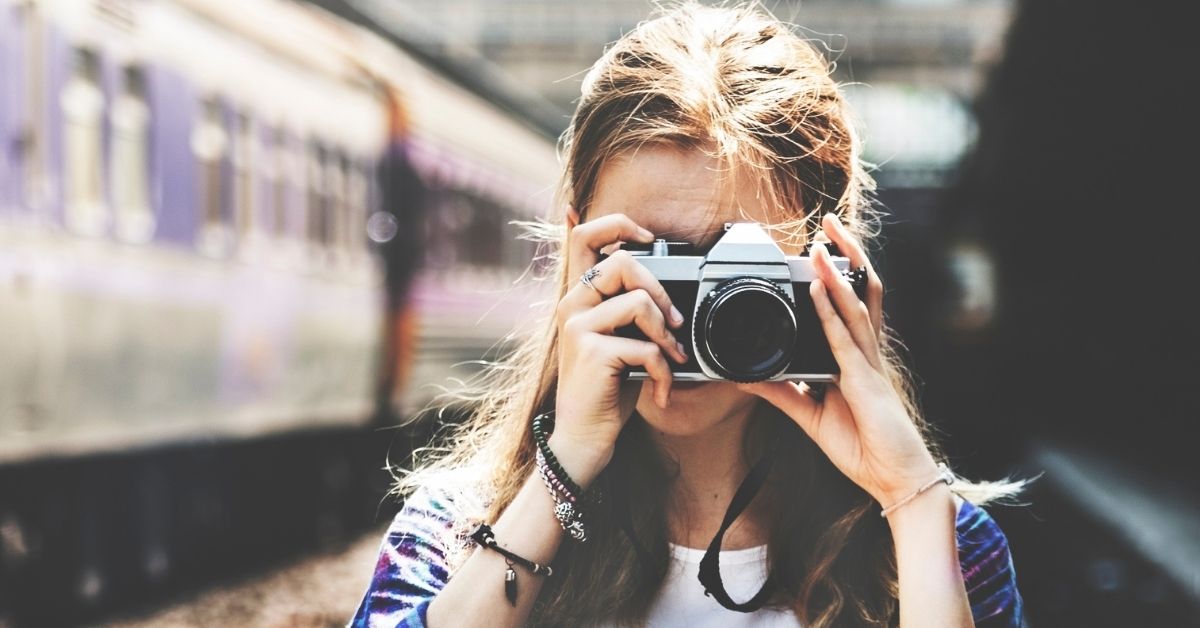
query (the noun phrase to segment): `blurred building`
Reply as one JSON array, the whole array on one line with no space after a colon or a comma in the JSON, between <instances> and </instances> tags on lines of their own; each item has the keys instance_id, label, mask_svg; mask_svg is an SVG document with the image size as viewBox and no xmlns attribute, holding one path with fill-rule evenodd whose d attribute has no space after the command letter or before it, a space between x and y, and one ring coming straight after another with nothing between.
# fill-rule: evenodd
<instances>
[{"instance_id":1,"label":"blurred building","mask_svg":"<svg viewBox=\"0 0 1200 628\"><path fill-rule=\"evenodd\" d=\"M808 2L789 0L766 4L777 17L794 23L835 61L837 78L850 85L850 96L861 109L867 136L868 160L885 165L880 174L905 187L942 181L974 138L974 124L967 105L998 56L1011 13L1010 0L816 0ZM435 56L479 66L495 66L517 83L539 93L560 110L559 130L564 129L577 98L583 76L608 45L653 14L654 4L646 0L616 0L584 3L555 0L405 0L349 0L356 8L403 33L405 38Z\"/></svg>"},{"instance_id":2,"label":"blurred building","mask_svg":"<svg viewBox=\"0 0 1200 628\"><path fill-rule=\"evenodd\" d=\"M407 0L401 3L384 0L350 0L353 5L370 14L391 16L390 22L407 33L409 39L437 55L453 58L469 57L476 52L565 110L573 108L583 74L607 46L653 13L654 5L647 0L612 0L605 2L566 2L559 0ZM895 83L948 90L961 97L971 96L981 84L983 71L995 61L1012 7L1008 0L817 0L802 2L793 0L765 3L777 17L794 23L841 61L838 67L840 78L872 84Z\"/></svg>"},{"instance_id":3,"label":"blurred building","mask_svg":"<svg viewBox=\"0 0 1200 628\"><path fill-rule=\"evenodd\" d=\"M943 190L953 178L961 160L975 142L977 131L971 104L1001 53L1013 6L1009 0L792 0L763 3L778 17L795 24L829 57L860 119L867 161L876 165L880 205L886 209L887 251L878 251L878 263L889 279L889 319L904 337L920 372L932 372L930 355L943 325L962 326L969 335L990 321L994 304L989 261L971 241L948 245L935 241ZM553 130L564 129L577 100L583 76L609 44L655 13L654 3L644 0L617 0L585 3L554 0L345 0L349 4L430 55L463 66L485 80L502 81L539 97L538 107Z\"/></svg>"}]
</instances>

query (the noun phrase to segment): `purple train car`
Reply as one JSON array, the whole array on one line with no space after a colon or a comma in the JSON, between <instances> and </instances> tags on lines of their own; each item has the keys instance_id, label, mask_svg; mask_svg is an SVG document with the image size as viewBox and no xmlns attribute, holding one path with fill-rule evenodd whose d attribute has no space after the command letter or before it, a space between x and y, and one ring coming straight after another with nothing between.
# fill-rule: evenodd
<instances>
[{"instance_id":1,"label":"purple train car","mask_svg":"<svg viewBox=\"0 0 1200 628\"><path fill-rule=\"evenodd\" d=\"M401 415L425 404L456 363L478 358L514 327L540 293L508 287L525 270L533 250L513 237L511 222L542 216L550 206L558 167L552 141L383 39L315 9L283 0L0 0L0 371L0 614L37 623L77 620L203 573L220 572L213 549L235 547L255 555L265 535L317 544L338 536L355 465L351 441L366 430L375 409L387 309L380 243L395 235L367 228L381 210L377 164L390 141L383 89L399 95L408 121L402 141L425 190L424 265L408 293L407 310L417 322L404 393L390 400ZM283 516L292 523L282 536L276 526Z\"/></svg>"}]
</instances>

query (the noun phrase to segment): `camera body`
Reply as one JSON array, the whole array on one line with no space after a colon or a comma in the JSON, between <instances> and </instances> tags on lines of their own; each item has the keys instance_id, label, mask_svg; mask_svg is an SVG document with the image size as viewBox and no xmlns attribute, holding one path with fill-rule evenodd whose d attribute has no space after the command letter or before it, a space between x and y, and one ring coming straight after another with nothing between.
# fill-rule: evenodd
<instances>
[{"instance_id":1,"label":"camera body","mask_svg":"<svg viewBox=\"0 0 1200 628\"><path fill-rule=\"evenodd\" d=\"M725 381L748 382L786 380L816 382L835 382L839 371L810 297L808 288L816 276L810 256L787 256L761 224L750 222L725 224L725 233L705 255L696 255L690 244L659 240L649 245L622 246L658 279L686 321L672 333L688 350L689 361L685 364L670 363L676 381ZM850 272L848 259L837 254L836 248L828 244L834 266L850 279L860 299L864 299L866 272ZM617 330L617 335L645 340L643 332L631 325ZM630 368L629 379L648 379L644 368Z\"/></svg>"}]
</instances>

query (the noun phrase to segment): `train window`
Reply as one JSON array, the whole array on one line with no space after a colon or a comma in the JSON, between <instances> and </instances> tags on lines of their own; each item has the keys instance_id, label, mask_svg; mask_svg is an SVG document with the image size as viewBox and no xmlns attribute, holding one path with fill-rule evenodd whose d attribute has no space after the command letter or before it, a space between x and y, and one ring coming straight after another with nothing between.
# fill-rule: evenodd
<instances>
[{"instance_id":1,"label":"train window","mask_svg":"<svg viewBox=\"0 0 1200 628\"><path fill-rule=\"evenodd\" d=\"M18 107L23 110L17 121L16 153L18 161L17 167L23 171L24 200L28 207L37 210L43 209L50 196L51 188L46 158L45 132L48 108L46 82L47 57L46 52L46 31L38 6L31 3L16 3L17 19L23 32L24 48L17 57L24 60L20 70L24 83L15 92L20 101Z\"/></svg>"},{"instance_id":2,"label":"train window","mask_svg":"<svg viewBox=\"0 0 1200 628\"><path fill-rule=\"evenodd\" d=\"M144 74L140 68L130 66L124 70L119 94L114 101L111 113L112 135L110 150L112 200L117 221L117 233L121 238L132 241L146 241L151 235L155 224L149 201L149 109L147 105Z\"/></svg>"},{"instance_id":3,"label":"train window","mask_svg":"<svg viewBox=\"0 0 1200 628\"><path fill-rule=\"evenodd\" d=\"M69 228L89 234L98 234L104 230L107 217L103 202L102 137L104 97L99 84L100 76L99 60L94 51L84 48L75 48L71 74L61 94L60 101L64 118L64 153L66 218Z\"/></svg>"},{"instance_id":4,"label":"train window","mask_svg":"<svg viewBox=\"0 0 1200 628\"><path fill-rule=\"evenodd\" d=\"M208 98L203 101L199 119L195 125L191 139L191 148L196 158L199 171L199 185L200 207L204 229L209 231L222 225L222 165L227 149L228 139L221 120L221 108L215 98Z\"/></svg>"},{"instance_id":5,"label":"train window","mask_svg":"<svg viewBox=\"0 0 1200 628\"><path fill-rule=\"evenodd\" d=\"M342 251L344 244L345 220L347 216L344 169L344 160L339 154L332 152L327 155L325 171L328 199L327 203L329 213L326 218L325 244L332 250Z\"/></svg>"},{"instance_id":6,"label":"train window","mask_svg":"<svg viewBox=\"0 0 1200 628\"><path fill-rule=\"evenodd\" d=\"M468 224L464 236L467 255L466 259L475 266L493 268L500 266L503 261L502 256L506 212L499 204L474 196L469 201L474 211L472 219Z\"/></svg>"},{"instance_id":7,"label":"train window","mask_svg":"<svg viewBox=\"0 0 1200 628\"><path fill-rule=\"evenodd\" d=\"M329 213L325 164L327 157L327 150L318 143L314 141L309 143L307 163L306 233L308 241L315 246L322 246L328 242L328 217Z\"/></svg>"},{"instance_id":8,"label":"train window","mask_svg":"<svg viewBox=\"0 0 1200 628\"><path fill-rule=\"evenodd\" d=\"M235 188L235 207L236 223L239 234L246 235L257 228L257 202L254 176L258 150L257 149L256 128L249 116L240 112L236 117L237 125L234 137L232 157L235 174L234 182Z\"/></svg>"},{"instance_id":9,"label":"train window","mask_svg":"<svg viewBox=\"0 0 1200 628\"><path fill-rule=\"evenodd\" d=\"M285 235L286 223L286 201L291 188L289 183L292 177L290 162L288 158L286 137L281 129L276 128L270 132L269 148L267 152L269 156L269 160L264 160L265 170L270 190L271 203L269 220L270 231L274 236L281 237Z\"/></svg>"},{"instance_id":10,"label":"train window","mask_svg":"<svg viewBox=\"0 0 1200 628\"><path fill-rule=\"evenodd\" d=\"M9 54L5 46L0 43L0 213L8 209L10 191L13 186L9 182L9 157L19 151L18 136L10 127L11 115L8 111L17 109L12 101L14 96L20 93L19 86L15 84L10 85L19 74L14 68L10 68L11 59L17 58L15 54ZM10 36L5 22L9 15L0 14L0 32L4 32L6 37ZM0 12L7 12L10 7L0 6ZM17 10L13 8L12 17L17 17Z\"/></svg>"},{"instance_id":11,"label":"train window","mask_svg":"<svg viewBox=\"0 0 1200 628\"><path fill-rule=\"evenodd\" d=\"M349 214L347 240L347 247L351 254L356 256L366 252L366 217L368 213L369 193L369 182L362 165L354 163L349 167L347 179L347 203Z\"/></svg>"},{"instance_id":12,"label":"train window","mask_svg":"<svg viewBox=\"0 0 1200 628\"><path fill-rule=\"evenodd\" d=\"M459 190L438 190L432 198L433 217L428 226L426 263L432 268L448 269L460 265L468 265L475 268L499 268L504 262L504 248L503 238L507 237L505 226L507 214L501 205L474 194Z\"/></svg>"}]
</instances>

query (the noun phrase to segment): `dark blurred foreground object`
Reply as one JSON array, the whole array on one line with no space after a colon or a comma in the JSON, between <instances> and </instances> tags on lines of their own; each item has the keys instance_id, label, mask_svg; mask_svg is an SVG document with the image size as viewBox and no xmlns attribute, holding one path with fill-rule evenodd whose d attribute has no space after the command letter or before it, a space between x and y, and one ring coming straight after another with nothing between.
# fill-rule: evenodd
<instances>
[{"instance_id":1,"label":"dark blurred foreground object","mask_svg":"<svg viewBox=\"0 0 1200 628\"><path fill-rule=\"evenodd\" d=\"M945 410L961 418L952 431L964 453L987 452L995 469L1025 458L1019 470L1027 476L1044 471L1046 488L1033 490L1030 513L998 513L1009 534L1033 625L1146 626L1200 625L1200 464L1191 427L1200 415L1200 331L1189 294L1200 270L1195 254L1200 225L1194 194L1196 159L1187 155L1200 145L1195 108L1197 37L1186 30L1188 5L1163 0L1145 3L1028 0L1019 3L1004 55L979 103L980 140L950 201L947 225L952 238L976 242L994 267L997 307L992 325L958 347L952 363L961 364ZM1111 594L1103 606L1076 612L1096 600L1080 593L1090 577ZM1052 564L1056 560L1100 561L1092 566Z\"/></svg>"},{"instance_id":2,"label":"dark blurred foreground object","mask_svg":"<svg viewBox=\"0 0 1200 628\"><path fill-rule=\"evenodd\" d=\"M385 464L405 459L420 429L379 431L376 416L407 416L400 404L422 405L429 399L385 384L383 320L406 307L440 324L394 342L433 346L407 368L431 381L444 381L451 363L480 356L516 323L528 298L498 309L489 324L477 325L496 300L478 297L522 272L533 247L502 232L510 220L534 218L546 209L557 169L552 139L377 33L301 4L277 0L164 0L155 2L0 2L0 330L0 580L0 624L43 626L94 622L114 610L159 602L166 596L337 544L375 522L388 481ZM381 213L382 188L397 184L397 169L379 167L385 146L403 145L403 179ZM402 106L410 121L397 138L386 120ZM392 265L386 266L379 249L394 239ZM432 259L423 280L415 273L423 258Z\"/></svg>"}]
</instances>

